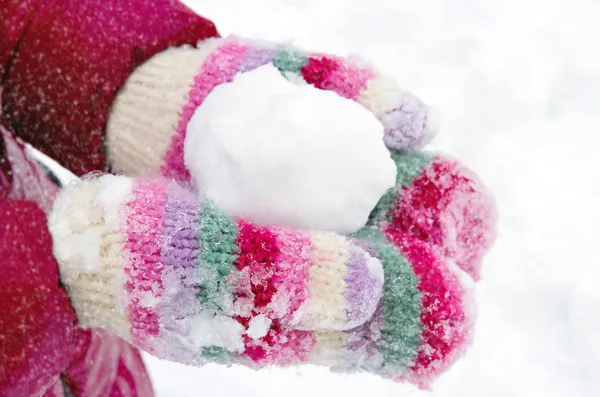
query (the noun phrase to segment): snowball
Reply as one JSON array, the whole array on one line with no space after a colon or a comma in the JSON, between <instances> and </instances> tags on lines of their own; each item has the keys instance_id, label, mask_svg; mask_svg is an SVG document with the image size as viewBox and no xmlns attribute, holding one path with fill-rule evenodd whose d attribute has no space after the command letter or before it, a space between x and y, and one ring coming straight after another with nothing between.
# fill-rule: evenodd
<instances>
[{"instance_id":1,"label":"snowball","mask_svg":"<svg viewBox=\"0 0 600 397\"><path fill-rule=\"evenodd\" d=\"M185 163L191 173L194 186L224 211L262 225L282 225L307 229L318 229L346 233L354 232L365 225L369 214L383 194L395 184L396 168L383 142L383 127L371 113L353 101L306 84L298 85L285 80L272 65L267 65L238 76L234 81L215 88L196 111L188 126L185 144Z\"/></svg>"}]
</instances>

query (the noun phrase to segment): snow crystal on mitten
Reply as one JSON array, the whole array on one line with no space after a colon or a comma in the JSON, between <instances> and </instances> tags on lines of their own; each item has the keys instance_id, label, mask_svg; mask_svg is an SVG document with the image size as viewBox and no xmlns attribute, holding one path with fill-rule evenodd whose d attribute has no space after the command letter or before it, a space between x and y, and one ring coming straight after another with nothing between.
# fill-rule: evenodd
<instances>
[{"instance_id":1,"label":"snow crystal on mitten","mask_svg":"<svg viewBox=\"0 0 600 397\"><path fill-rule=\"evenodd\" d=\"M57 198L49 223L61 276L83 327L99 327L107 329L160 357L188 363L202 362L217 349L240 353L257 338L264 337L274 323L296 329L319 330L343 330L361 325L371 317L381 297L383 278L381 263L349 239L332 233L295 231L290 229L261 227L227 216L208 201L200 202L196 194L166 179L133 179L108 175L98 178L88 178L68 186Z\"/></svg>"},{"instance_id":2,"label":"snow crystal on mitten","mask_svg":"<svg viewBox=\"0 0 600 397\"><path fill-rule=\"evenodd\" d=\"M456 160L444 155L423 152L421 153L393 153L392 157L397 167L397 177L396 186L384 195L370 216L369 225L380 226L389 236L406 235L415 237L438 248L443 255L455 261L458 266L476 280L479 279L481 263L485 254L494 242L497 215L493 197L476 174Z\"/></svg>"}]
</instances>

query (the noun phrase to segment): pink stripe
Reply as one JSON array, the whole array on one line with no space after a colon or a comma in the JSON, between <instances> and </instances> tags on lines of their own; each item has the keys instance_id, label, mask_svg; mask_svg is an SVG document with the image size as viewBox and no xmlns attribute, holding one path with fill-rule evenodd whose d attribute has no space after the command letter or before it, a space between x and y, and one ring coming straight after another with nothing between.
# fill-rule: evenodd
<instances>
[{"instance_id":1,"label":"pink stripe","mask_svg":"<svg viewBox=\"0 0 600 397\"><path fill-rule=\"evenodd\" d=\"M284 317L284 320L291 320L292 315L309 297L309 270L312 244L308 234L287 230L280 229L276 231L280 253L275 262L277 272L272 281L277 289L275 300L283 294L290 296L290 306L288 312L289 316Z\"/></svg>"},{"instance_id":2,"label":"pink stripe","mask_svg":"<svg viewBox=\"0 0 600 397\"><path fill-rule=\"evenodd\" d=\"M451 271L443 258L427 244L419 240L391 230L386 230L387 238L397 246L412 265L413 270L419 281L418 286L422 296L422 307L421 322L423 327L417 359L407 376L414 382L420 385L425 386L447 369L464 353L473 328L472 320L466 312L470 297L465 291L455 274Z\"/></svg>"},{"instance_id":3,"label":"pink stripe","mask_svg":"<svg viewBox=\"0 0 600 397\"><path fill-rule=\"evenodd\" d=\"M471 171L455 160L437 156L410 185L404 187L392 214L395 227L403 232L440 248L444 256L455 260L459 267L471 275L475 280L479 280L480 268L483 257L495 239L496 214L493 199L477 176Z\"/></svg>"},{"instance_id":4,"label":"pink stripe","mask_svg":"<svg viewBox=\"0 0 600 397\"><path fill-rule=\"evenodd\" d=\"M236 267L242 271L249 271L252 276L252 287L255 295L253 315L263 313L273 320L267 335L257 340L245 337L245 355L249 357L255 365L289 365L300 362L308 362L314 341L311 332L296 331L285 327L285 323L291 321L292 315L309 296L308 286L311 243L308 235L284 229L272 228L261 232L257 229L252 232L248 225L242 222L240 226L240 237L237 244L243 249ZM258 244L266 252L270 252L274 259L270 264L258 247L253 248L251 244ZM285 313L272 312L286 303L289 305ZM250 319L238 317L238 321L247 328ZM243 252L252 252L252 257L246 258ZM254 291L255 284L260 284L263 288ZM267 279L269 275L269 268L274 268L274 273ZM267 292L276 290L271 297ZM258 267L252 266L252 262L257 262ZM257 294L264 295L260 300ZM276 247L270 245L272 240Z\"/></svg>"},{"instance_id":5,"label":"pink stripe","mask_svg":"<svg viewBox=\"0 0 600 397\"><path fill-rule=\"evenodd\" d=\"M278 290L275 300L282 290L289 294L290 304L288 312L283 321L290 321L293 314L310 296L309 289L309 269L311 265L311 256L312 244L309 234L280 228L277 232L279 249L280 253L275 263L278 272L273 278L274 285ZM304 363L309 362L310 354L315 343L313 332L290 330L281 330L278 335L279 341L272 346L269 363L280 365L291 365L298 361Z\"/></svg>"},{"instance_id":6,"label":"pink stripe","mask_svg":"<svg viewBox=\"0 0 600 397\"><path fill-rule=\"evenodd\" d=\"M241 63L252 46L247 43L243 43L234 38L227 41L215 50L206 60L199 74L195 77L194 85L189 94L188 102L183 110L177 127L177 131L173 138L170 149L166 155L165 162L161 168L162 175L181 181L189 181L190 177L189 171L184 164L184 145L187 126L196 110L215 87L221 84L232 81L239 71Z\"/></svg>"},{"instance_id":7,"label":"pink stripe","mask_svg":"<svg viewBox=\"0 0 600 397\"><path fill-rule=\"evenodd\" d=\"M124 249L126 257L125 273L127 277L126 281L129 303L129 316L131 323L131 334L134 340L144 343L151 337L159 335L159 317L155 308L146 306L142 299L150 294L155 297L160 296L162 287L161 276L163 265L161 261L161 236L164 229L163 216L167 199L166 189L169 182L161 179L146 179L136 183L132 191L132 197L127 206L126 231L123 233L126 237Z\"/></svg>"},{"instance_id":8,"label":"pink stripe","mask_svg":"<svg viewBox=\"0 0 600 397\"><path fill-rule=\"evenodd\" d=\"M272 348L266 363L271 365L286 366L309 362L310 354L316 342L313 336L313 332L287 329L281 329L277 335L278 340Z\"/></svg>"},{"instance_id":9,"label":"pink stripe","mask_svg":"<svg viewBox=\"0 0 600 397\"><path fill-rule=\"evenodd\" d=\"M343 97L357 101L362 91L367 88L367 82L375 77L374 72L367 68L359 66L355 61L330 55L318 54L312 54L309 58L309 64L303 68L303 74L306 78L306 73L311 73L311 69L317 69L312 71L313 73L317 70L320 72L319 81L315 81L315 86L322 89L332 91Z\"/></svg>"}]
</instances>

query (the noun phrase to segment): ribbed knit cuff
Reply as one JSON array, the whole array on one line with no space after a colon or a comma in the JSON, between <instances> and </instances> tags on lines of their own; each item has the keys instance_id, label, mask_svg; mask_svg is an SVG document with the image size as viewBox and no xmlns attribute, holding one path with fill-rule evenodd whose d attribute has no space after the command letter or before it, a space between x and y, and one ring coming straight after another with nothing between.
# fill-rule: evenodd
<instances>
[{"instance_id":1,"label":"ribbed knit cuff","mask_svg":"<svg viewBox=\"0 0 600 397\"><path fill-rule=\"evenodd\" d=\"M102 179L90 178L80 183L69 185L58 197L49 218L49 225L53 238L54 254L60 266L61 280L65 285L78 316L80 326L87 328L95 327L108 329L127 341L132 341L128 316L126 292L122 287L124 281L122 253L124 237L121 231L121 220L120 205L127 200L131 193L132 183L129 179L106 175Z\"/></svg>"},{"instance_id":2,"label":"ribbed knit cuff","mask_svg":"<svg viewBox=\"0 0 600 397\"><path fill-rule=\"evenodd\" d=\"M171 48L153 57L134 71L120 91L114 103L107 125L106 141L108 160L113 171L133 176L157 174L164 162L165 156L171 146L173 138L181 128L180 120L195 82L194 78L200 71L207 58L224 40L217 38L211 38L201 42L197 48L189 46Z\"/></svg>"}]
</instances>

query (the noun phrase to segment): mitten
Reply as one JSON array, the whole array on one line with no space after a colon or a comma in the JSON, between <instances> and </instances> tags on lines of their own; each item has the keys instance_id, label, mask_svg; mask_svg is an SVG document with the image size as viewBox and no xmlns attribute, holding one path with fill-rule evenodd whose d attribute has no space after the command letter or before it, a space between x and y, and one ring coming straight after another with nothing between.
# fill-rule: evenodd
<instances>
[{"instance_id":1,"label":"mitten","mask_svg":"<svg viewBox=\"0 0 600 397\"><path fill-rule=\"evenodd\" d=\"M392 78L380 73L363 61L355 58L342 58L330 55L306 52L288 45L253 41L237 37L205 39L195 47L182 47L172 48L153 57L135 70L117 96L107 124L106 146L108 159L113 170L132 176L159 173L183 181L190 180L189 170L184 161L184 149L189 122L196 111L212 91L220 85L231 81L240 73L251 71L263 65L272 64L290 81L308 83L320 89L332 91L344 97L355 101L373 113L384 127L384 141L388 148L396 150L422 148L437 132L428 107L419 99L399 86Z\"/></svg>"},{"instance_id":2,"label":"mitten","mask_svg":"<svg viewBox=\"0 0 600 397\"><path fill-rule=\"evenodd\" d=\"M227 216L208 201L200 202L196 193L167 180L104 176L97 179L84 180L66 188L57 199L50 221L55 255L60 265L61 275L81 323L85 325L105 328L157 356L189 364L199 365L207 362L236 363L258 368L268 365L318 364L345 371L367 371L396 380L409 380L424 386L458 357L466 345L471 329L469 313L471 299L461 282L459 270L447 265L446 260L428 245L409 236L395 239L393 245L378 228L368 227L349 237L321 232L302 232L281 228L261 227Z\"/></svg>"},{"instance_id":3,"label":"mitten","mask_svg":"<svg viewBox=\"0 0 600 397\"><path fill-rule=\"evenodd\" d=\"M219 348L242 352L245 338L255 339L263 336L273 323L295 329L318 330L345 330L361 325L371 317L381 297L383 278L381 263L348 238L325 232L303 232L280 228L259 227L244 221L228 217L209 202L200 202L196 194L165 179L133 179L108 175L98 178L86 179L65 188L56 200L49 222L54 241L54 255L60 263L61 280L66 286L82 326L104 328L159 356L187 363L201 362L204 353Z\"/></svg>"}]
</instances>

